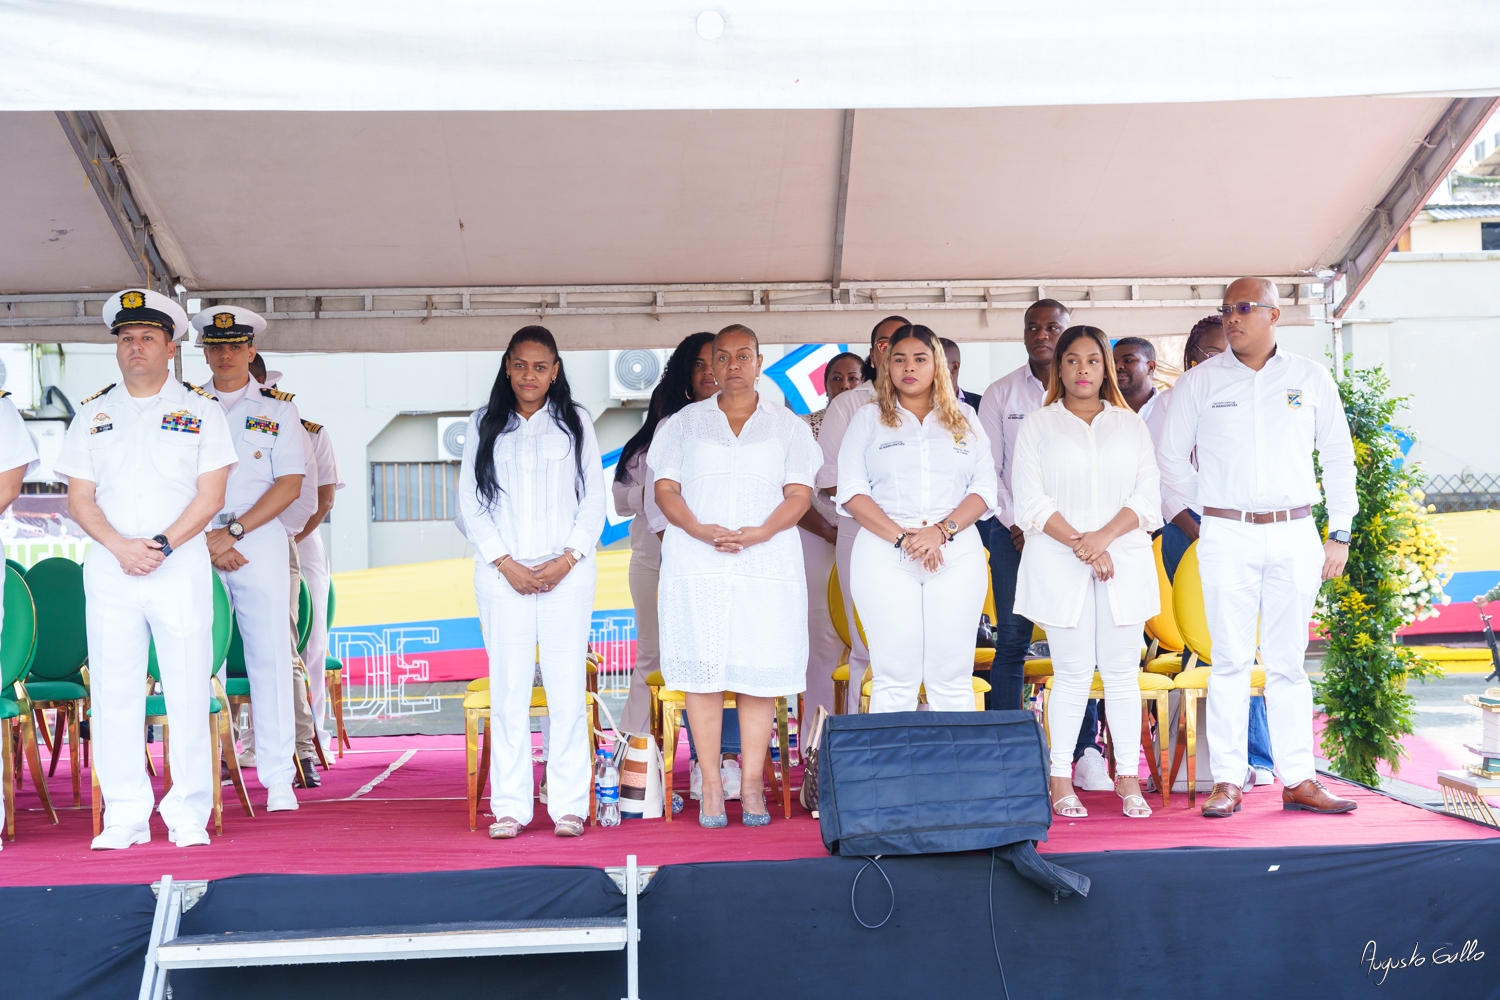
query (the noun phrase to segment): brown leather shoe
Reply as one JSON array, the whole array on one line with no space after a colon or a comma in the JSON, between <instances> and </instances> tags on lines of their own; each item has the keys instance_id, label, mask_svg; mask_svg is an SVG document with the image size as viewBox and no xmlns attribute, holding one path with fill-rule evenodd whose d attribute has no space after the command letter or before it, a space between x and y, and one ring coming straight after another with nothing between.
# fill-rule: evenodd
<instances>
[{"instance_id":1,"label":"brown leather shoe","mask_svg":"<svg viewBox=\"0 0 1500 1000\"><path fill-rule=\"evenodd\" d=\"M1242 791L1240 787L1231 783L1215 783L1202 811L1203 816L1210 818L1225 818L1236 812L1240 811L1242 802Z\"/></svg>"},{"instance_id":2,"label":"brown leather shoe","mask_svg":"<svg viewBox=\"0 0 1500 1000\"><path fill-rule=\"evenodd\" d=\"M1350 799L1340 798L1332 794L1316 779L1307 779L1300 783L1283 789L1283 809L1291 811L1302 810L1327 814L1337 814L1350 812L1357 808L1357 802Z\"/></svg>"}]
</instances>

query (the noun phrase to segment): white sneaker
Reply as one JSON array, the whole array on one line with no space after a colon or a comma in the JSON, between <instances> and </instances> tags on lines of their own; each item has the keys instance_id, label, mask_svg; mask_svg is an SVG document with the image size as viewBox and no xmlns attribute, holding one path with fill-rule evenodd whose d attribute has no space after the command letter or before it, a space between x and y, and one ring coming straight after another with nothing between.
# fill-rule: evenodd
<instances>
[{"instance_id":1,"label":"white sneaker","mask_svg":"<svg viewBox=\"0 0 1500 1000\"><path fill-rule=\"evenodd\" d=\"M120 826L108 826L91 843L91 850L124 850L134 845L149 843L151 838L149 830L137 831Z\"/></svg>"},{"instance_id":2,"label":"white sneaker","mask_svg":"<svg viewBox=\"0 0 1500 1000\"><path fill-rule=\"evenodd\" d=\"M1102 755L1096 748L1088 747L1075 765L1074 786L1078 789L1088 791L1108 791L1113 789L1113 783L1109 777L1107 765Z\"/></svg>"},{"instance_id":3,"label":"white sneaker","mask_svg":"<svg viewBox=\"0 0 1500 1000\"><path fill-rule=\"evenodd\" d=\"M1275 779L1274 771L1272 769L1260 768L1254 768L1256 784L1261 785L1269 786L1274 783Z\"/></svg>"},{"instance_id":4,"label":"white sneaker","mask_svg":"<svg viewBox=\"0 0 1500 1000\"><path fill-rule=\"evenodd\" d=\"M1253 789L1259 783L1257 771L1253 768L1247 768L1247 772L1246 777L1241 787L1242 792L1247 792Z\"/></svg>"},{"instance_id":5,"label":"white sneaker","mask_svg":"<svg viewBox=\"0 0 1500 1000\"><path fill-rule=\"evenodd\" d=\"M279 783L271 786L268 790L266 812L289 811L296 810L300 807L291 783Z\"/></svg>"},{"instance_id":6,"label":"white sneaker","mask_svg":"<svg viewBox=\"0 0 1500 1000\"><path fill-rule=\"evenodd\" d=\"M702 796L702 773L700 765L698 761L694 760L691 765L690 774L690 798L693 800L701 800Z\"/></svg>"},{"instance_id":7,"label":"white sneaker","mask_svg":"<svg viewBox=\"0 0 1500 1000\"><path fill-rule=\"evenodd\" d=\"M739 762L735 760L726 760L721 763L721 780L723 785L725 800L739 800L741 795L742 777L742 771Z\"/></svg>"},{"instance_id":8,"label":"white sneaker","mask_svg":"<svg viewBox=\"0 0 1500 1000\"><path fill-rule=\"evenodd\" d=\"M210 844L210 839L205 829L198 827L185 827L169 831L168 840L180 848L196 846L205 846Z\"/></svg>"}]
</instances>

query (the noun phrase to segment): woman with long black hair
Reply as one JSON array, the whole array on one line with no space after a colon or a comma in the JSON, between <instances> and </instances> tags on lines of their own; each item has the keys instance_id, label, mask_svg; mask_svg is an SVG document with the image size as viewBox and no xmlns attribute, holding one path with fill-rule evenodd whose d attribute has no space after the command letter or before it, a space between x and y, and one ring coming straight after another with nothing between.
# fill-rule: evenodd
<instances>
[{"instance_id":1,"label":"woman with long black hair","mask_svg":"<svg viewBox=\"0 0 1500 1000\"><path fill-rule=\"evenodd\" d=\"M657 594L662 540L649 524L648 497L653 482L645 457L659 425L687 405L713 395L717 388L712 372L712 333L702 332L685 337L669 358L661 381L653 393L644 424L621 449L612 488L616 514L633 517L630 528L631 558L629 569L629 584L636 620L636 656L628 694L618 725L625 733L647 733L650 729L650 694L645 679L659 668L659 631L657 617Z\"/></svg>"},{"instance_id":2,"label":"woman with long black hair","mask_svg":"<svg viewBox=\"0 0 1500 1000\"><path fill-rule=\"evenodd\" d=\"M506 350L487 404L469 418L460 475L459 501L468 537L476 549L475 592L489 660L492 738L491 805L496 821L488 831L495 840L513 838L533 817L533 786L529 708L533 676L539 658L551 724L547 769L548 809L558 836L582 836L591 774L585 697L586 659L597 569L594 552L604 519L605 497L599 450L589 413L574 402L554 338L544 327L529 326L515 332Z\"/></svg>"}]
</instances>

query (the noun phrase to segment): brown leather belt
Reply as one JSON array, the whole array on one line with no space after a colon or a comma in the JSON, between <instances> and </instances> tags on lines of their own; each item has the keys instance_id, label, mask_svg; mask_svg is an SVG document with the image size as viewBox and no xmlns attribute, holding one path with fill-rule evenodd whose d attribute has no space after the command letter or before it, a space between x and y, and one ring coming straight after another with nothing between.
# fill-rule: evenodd
<instances>
[{"instance_id":1,"label":"brown leather belt","mask_svg":"<svg viewBox=\"0 0 1500 1000\"><path fill-rule=\"evenodd\" d=\"M1247 512L1226 508L1204 507L1203 512L1206 516L1210 516L1254 524L1266 524L1306 518L1311 515L1311 506L1304 505L1293 509L1264 512Z\"/></svg>"}]
</instances>

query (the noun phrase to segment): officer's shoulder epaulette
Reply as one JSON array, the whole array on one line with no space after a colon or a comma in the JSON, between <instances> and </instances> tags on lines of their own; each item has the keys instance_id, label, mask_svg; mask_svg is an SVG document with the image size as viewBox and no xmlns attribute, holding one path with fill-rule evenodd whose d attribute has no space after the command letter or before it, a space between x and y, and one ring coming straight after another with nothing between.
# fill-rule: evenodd
<instances>
[{"instance_id":1,"label":"officer's shoulder epaulette","mask_svg":"<svg viewBox=\"0 0 1500 1000\"><path fill-rule=\"evenodd\" d=\"M0 389L0 398L4 398L11 395L9 391Z\"/></svg>"},{"instance_id":2,"label":"officer's shoulder epaulette","mask_svg":"<svg viewBox=\"0 0 1500 1000\"><path fill-rule=\"evenodd\" d=\"M113 389L117 383L111 383L102 389L80 401L80 405L88 403L96 399L101 397Z\"/></svg>"},{"instance_id":3,"label":"officer's shoulder epaulette","mask_svg":"<svg viewBox=\"0 0 1500 1000\"><path fill-rule=\"evenodd\" d=\"M308 432L312 434L316 434L322 430L322 425L310 421L305 419L302 419L301 423Z\"/></svg>"},{"instance_id":4,"label":"officer's shoulder epaulette","mask_svg":"<svg viewBox=\"0 0 1500 1000\"><path fill-rule=\"evenodd\" d=\"M262 387L261 392L262 396L276 399L280 401L289 402L294 398L294 394L285 392L278 389L267 387Z\"/></svg>"},{"instance_id":5,"label":"officer's shoulder epaulette","mask_svg":"<svg viewBox=\"0 0 1500 1000\"><path fill-rule=\"evenodd\" d=\"M182 384L195 393L210 399L217 401L218 397L213 394L194 384L185 382Z\"/></svg>"}]
</instances>

